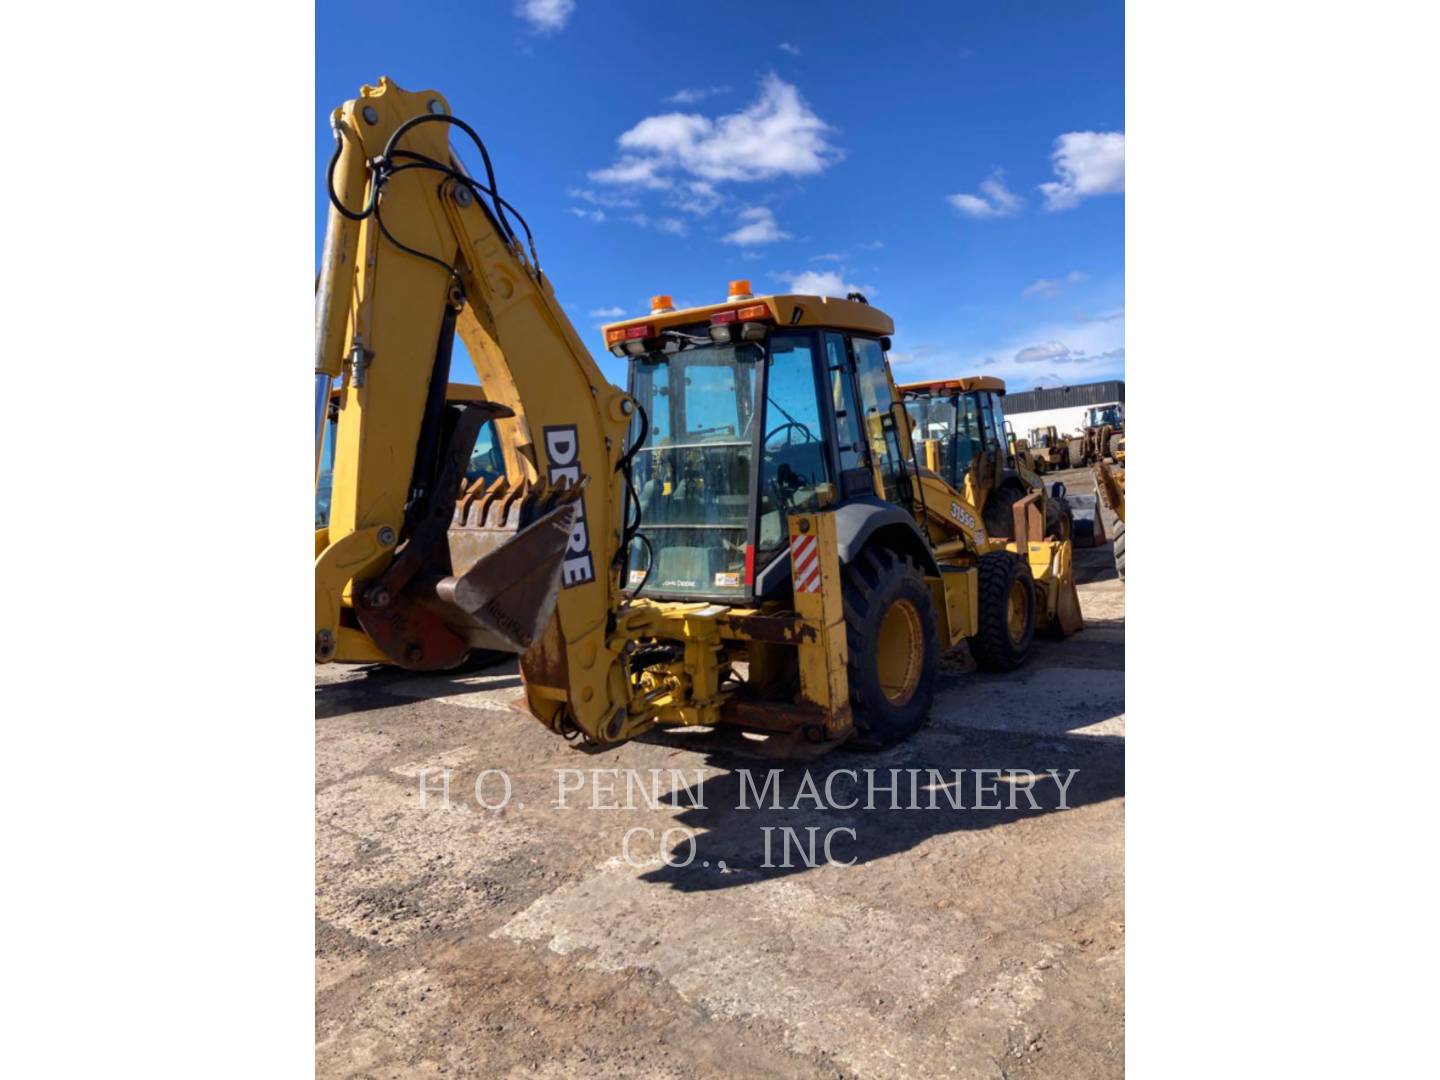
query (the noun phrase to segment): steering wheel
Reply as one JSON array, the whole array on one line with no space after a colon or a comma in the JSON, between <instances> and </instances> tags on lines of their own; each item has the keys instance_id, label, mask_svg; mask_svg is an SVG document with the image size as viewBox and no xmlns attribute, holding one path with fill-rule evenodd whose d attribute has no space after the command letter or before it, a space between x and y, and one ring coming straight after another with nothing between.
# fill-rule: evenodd
<instances>
[{"instance_id":1,"label":"steering wheel","mask_svg":"<svg viewBox=\"0 0 1440 1080\"><path fill-rule=\"evenodd\" d=\"M767 434L762 442L762 449L769 446L771 439L783 432L791 432L796 429L804 433L804 442L811 443L819 441L805 424L797 421L790 421L780 425ZM787 447L795 444L793 439L788 433L785 445Z\"/></svg>"}]
</instances>

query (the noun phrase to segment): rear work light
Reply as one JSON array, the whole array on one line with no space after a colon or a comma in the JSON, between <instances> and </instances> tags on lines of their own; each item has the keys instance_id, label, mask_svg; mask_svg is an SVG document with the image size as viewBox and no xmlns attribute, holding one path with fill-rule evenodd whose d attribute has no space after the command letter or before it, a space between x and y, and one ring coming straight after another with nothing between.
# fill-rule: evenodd
<instances>
[{"instance_id":1,"label":"rear work light","mask_svg":"<svg viewBox=\"0 0 1440 1080\"><path fill-rule=\"evenodd\" d=\"M606 332L606 344L610 345L625 340L649 337L653 335L653 327L648 324L636 325L638 326L612 328Z\"/></svg>"},{"instance_id":2,"label":"rear work light","mask_svg":"<svg viewBox=\"0 0 1440 1080\"><path fill-rule=\"evenodd\" d=\"M649 323L635 326L613 328L606 331L605 337L606 343L612 353L617 356L629 355L643 355L646 351L644 347L644 339L653 336L654 328ZM639 351L635 351L638 345Z\"/></svg>"},{"instance_id":3,"label":"rear work light","mask_svg":"<svg viewBox=\"0 0 1440 1080\"><path fill-rule=\"evenodd\" d=\"M719 311L711 314L709 331L711 339L718 343L727 343L734 340L733 327L735 323L744 323L740 328L741 340L756 341L763 339L765 327L757 325L759 321L774 321L774 316L765 304L757 304L738 308Z\"/></svg>"}]
</instances>

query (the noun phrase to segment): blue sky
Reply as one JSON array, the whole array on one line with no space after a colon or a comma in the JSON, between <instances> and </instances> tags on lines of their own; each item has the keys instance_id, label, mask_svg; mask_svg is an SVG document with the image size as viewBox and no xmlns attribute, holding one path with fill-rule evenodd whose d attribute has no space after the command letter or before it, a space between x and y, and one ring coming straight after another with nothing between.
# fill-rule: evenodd
<instances>
[{"instance_id":1,"label":"blue sky","mask_svg":"<svg viewBox=\"0 0 1440 1080\"><path fill-rule=\"evenodd\" d=\"M898 380L969 374L998 374L1014 390L1124 376L1124 3L1003 0L946 3L706 4L532 0L454 4L424 15L386 4L317 4L316 257L325 225L324 166L331 150L328 112L384 73L409 90L439 89L486 140L505 194L531 222L542 262L578 330L611 380L624 385L624 368L601 346L597 326L608 318L642 314L656 292L696 305L722 299L727 280L746 276L758 292L842 292L856 286L897 322L892 360Z\"/></svg>"}]
</instances>

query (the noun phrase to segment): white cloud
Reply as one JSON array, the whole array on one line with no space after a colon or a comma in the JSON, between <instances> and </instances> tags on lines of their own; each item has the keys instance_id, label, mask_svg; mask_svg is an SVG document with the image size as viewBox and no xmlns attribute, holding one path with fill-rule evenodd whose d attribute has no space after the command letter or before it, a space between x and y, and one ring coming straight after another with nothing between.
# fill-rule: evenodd
<instances>
[{"instance_id":1,"label":"white cloud","mask_svg":"<svg viewBox=\"0 0 1440 1080\"><path fill-rule=\"evenodd\" d=\"M637 212L626 216L626 220L642 228L653 227L657 230L678 236L685 236L688 232L688 228L683 220L673 217L655 217L643 212Z\"/></svg>"},{"instance_id":2,"label":"white cloud","mask_svg":"<svg viewBox=\"0 0 1440 1080\"><path fill-rule=\"evenodd\" d=\"M876 240L876 241L862 243L857 246L867 250L878 250L884 247L884 242Z\"/></svg>"},{"instance_id":3,"label":"white cloud","mask_svg":"<svg viewBox=\"0 0 1440 1080\"><path fill-rule=\"evenodd\" d=\"M1016 363L1056 362L1063 362L1071 358L1072 352L1069 347L1057 341L1051 341L1040 345L1029 346L1018 351L1013 358Z\"/></svg>"},{"instance_id":4,"label":"white cloud","mask_svg":"<svg viewBox=\"0 0 1440 1080\"><path fill-rule=\"evenodd\" d=\"M829 261L838 262L842 262L844 257L842 253L824 253L816 255L810 257L810 261L815 262Z\"/></svg>"},{"instance_id":5,"label":"white cloud","mask_svg":"<svg viewBox=\"0 0 1440 1080\"><path fill-rule=\"evenodd\" d=\"M1123 314L1111 321L1057 321L1039 324L1023 334L966 348L918 345L902 350L907 362L906 380L981 373L1004 379L1011 391L1026 389L1043 382L1049 385L1071 384L1125 376L1125 338Z\"/></svg>"},{"instance_id":6,"label":"white cloud","mask_svg":"<svg viewBox=\"0 0 1440 1080\"><path fill-rule=\"evenodd\" d=\"M589 209L577 207L569 207L568 212L582 219L591 221L595 223L600 223L606 221L606 215L604 211L599 209Z\"/></svg>"},{"instance_id":7,"label":"white cloud","mask_svg":"<svg viewBox=\"0 0 1440 1080\"><path fill-rule=\"evenodd\" d=\"M1022 297L1039 296L1049 298L1053 298L1059 295L1065 285L1073 285L1082 283L1089 280L1089 275L1079 271L1071 271L1060 279L1039 279L1022 290Z\"/></svg>"},{"instance_id":8,"label":"white cloud","mask_svg":"<svg viewBox=\"0 0 1440 1080\"><path fill-rule=\"evenodd\" d=\"M622 154L612 165L589 174L596 182L659 188L671 186L673 174L685 174L704 182L764 180L780 176L802 176L821 172L839 159L839 151L826 140L831 128L808 107L795 87L770 73L762 80L759 99L743 110L712 119L699 114L669 113L645 118L617 139Z\"/></svg>"},{"instance_id":9,"label":"white cloud","mask_svg":"<svg viewBox=\"0 0 1440 1080\"><path fill-rule=\"evenodd\" d=\"M571 187L566 191L569 196L592 204L609 208L630 208L638 206L638 201L634 198L611 192L605 192L597 193L588 189Z\"/></svg>"},{"instance_id":10,"label":"white cloud","mask_svg":"<svg viewBox=\"0 0 1440 1080\"><path fill-rule=\"evenodd\" d=\"M543 33L550 33L562 30L575 8L575 0L518 0L514 9L515 15L529 22L536 31Z\"/></svg>"},{"instance_id":11,"label":"white cloud","mask_svg":"<svg viewBox=\"0 0 1440 1080\"><path fill-rule=\"evenodd\" d=\"M855 292L871 295L878 291L872 286L856 284L846 281L839 272L806 270L798 273L787 272L777 275L787 283L788 291L793 293L844 298L848 293Z\"/></svg>"},{"instance_id":12,"label":"white cloud","mask_svg":"<svg viewBox=\"0 0 1440 1080\"><path fill-rule=\"evenodd\" d=\"M618 318L622 317L626 314L626 310L618 306L613 307L593 309L589 313L592 318Z\"/></svg>"},{"instance_id":13,"label":"white cloud","mask_svg":"<svg viewBox=\"0 0 1440 1080\"><path fill-rule=\"evenodd\" d=\"M790 55L795 56L800 55L800 48L789 42L782 42L777 46L780 50Z\"/></svg>"},{"instance_id":14,"label":"white cloud","mask_svg":"<svg viewBox=\"0 0 1440 1080\"><path fill-rule=\"evenodd\" d=\"M1053 211L1073 208L1084 197L1124 193L1124 165L1125 137L1123 132L1073 132L1063 134L1056 139L1052 160L1054 169L1060 180L1039 185L1039 189L1045 197L1047 210Z\"/></svg>"},{"instance_id":15,"label":"white cloud","mask_svg":"<svg viewBox=\"0 0 1440 1080\"><path fill-rule=\"evenodd\" d=\"M985 219L1014 216L1024 204L1024 200L1006 188L1003 181L1003 171L998 169L978 186L984 197L966 193L960 193L948 196L947 200L954 208L970 217Z\"/></svg>"},{"instance_id":16,"label":"white cloud","mask_svg":"<svg viewBox=\"0 0 1440 1080\"><path fill-rule=\"evenodd\" d=\"M612 165L600 170L592 171L589 175L591 179L600 183L637 186L652 188L667 188L671 185L668 180L658 177L655 172L661 165L657 159L632 158L624 158Z\"/></svg>"},{"instance_id":17,"label":"white cloud","mask_svg":"<svg viewBox=\"0 0 1440 1080\"><path fill-rule=\"evenodd\" d=\"M780 229L772 211L767 207L752 207L741 211L738 217L744 224L723 238L724 242L744 246L771 243L790 238L789 234Z\"/></svg>"},{"instance_id":18,"label":"white cloud","mask_svg":"<svg viewBox=\"0 0 1440 1080\"><path fill-rule=\"evenodd\" d=\"M1039 363L1046 363L1058 365L1073 365L1102 364L1112 361L1123 361L1125 350L1122 345L1099 353L1094 353L1072 347L1057 340L1052 340L1042 344L1029 346L1021 349L1014 356L1014 363L1021 365Z\"/></svg>"},{"instance_id":19,"label":"white cloud","mask_svg":"<svg viewBox=\"0 0 1440 1080\"><path fill-rule=\"evenodd\" d=\"M708 97L715 96L731 92L731 86L712 86L711 87L693 88L682 89L664 99L667 104L695 104Z\"/></svg>"},{"instance_id":20,"label":"white cloud","mask_svg":"<svg viewBox=\"0 0 1440 1080\"><path fill-rule=\"evenodd\" d=\"M704 181L691 181L683 186L672 201L677 209L699 216L708 215L722 202L722 198L711 183Z\"/></svg>"}]
</instances>

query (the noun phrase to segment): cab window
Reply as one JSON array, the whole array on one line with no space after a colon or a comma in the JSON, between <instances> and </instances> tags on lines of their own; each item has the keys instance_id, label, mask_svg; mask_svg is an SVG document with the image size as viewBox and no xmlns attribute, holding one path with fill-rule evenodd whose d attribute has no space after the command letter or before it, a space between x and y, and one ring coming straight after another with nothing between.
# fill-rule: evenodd
<instances>
[{"instance_id":1,"label":"cab window","mask_svg":"<svg viewBox=\"0 0 1440 1080\"><path fill-rule=\"evenodd\" d=\"M827 372L836 423L839 466L841 472L865 467L865 442L857 406L855 387L844 337L836 333L828 332L824 335Z\"/></svg>"},{"instance_id":2,"label":"cab window","mask_svg":"<svg viewBox=\"0 0 1440 1080\"><path fill-rule=\"evenodd\" d=\"M810 512L820 508L820 487L830 481L823 440L825 434L817 391L814 339L810 334L780 334L772 335L767 366L760 476L760 521L757 565L772 558L784 541L787 532L786 517L790 512Z\"/></svg>"},{"instance_id":3,"label":"cab window","mask_svg":"<svg viewBox=\"0 0 1440 1080\"><path fill-rule=\"evenodd\" d=\"M503 454L494 423L489 421L480 428L466 471L465 478L467 487L482 479L488 483L505 473Z\"/></svg>"},{"instance_id":4,"label":"cab window","mask_svg":"<svg viewBox=\"0 0 1440 1080\"><path fill-rule=\"evenodd\" d=\"M650 422L650 436L636 454L632 467L632 484L641 507L641 536L630 553L627 585L660 595L740 596L745 590L745 552L749 530L752 429L756 414L759 349L753 345L716 345L638 361L632 368L632 392Z\"/></svg>"},{"instance_id":5,"label":"cab window","mask_svg":"<svg viewBox=\"0 0 1440 1080\"><path fill-rule=\"evenodd\" d=\"M878 466L884 499L896 503L908 502L909 494L902 489L904 477L899 439L895 424L891 383L883 352L877 340L856 337L851 339L855 360L855 369L864 429L873 459Z\"/></svg>"},{"instance_id":6,"label":"cab window","mask_svg":"<svg viewBox=\"0 0 1440 1080\"><path fill-rule=\"evenodd\" d=\"M965 393L957 398L957 430L955 442L953 477L956 484L963 482L963 477L982 449L980 406L975 393Z\"/></svg>"}]
</instances>

